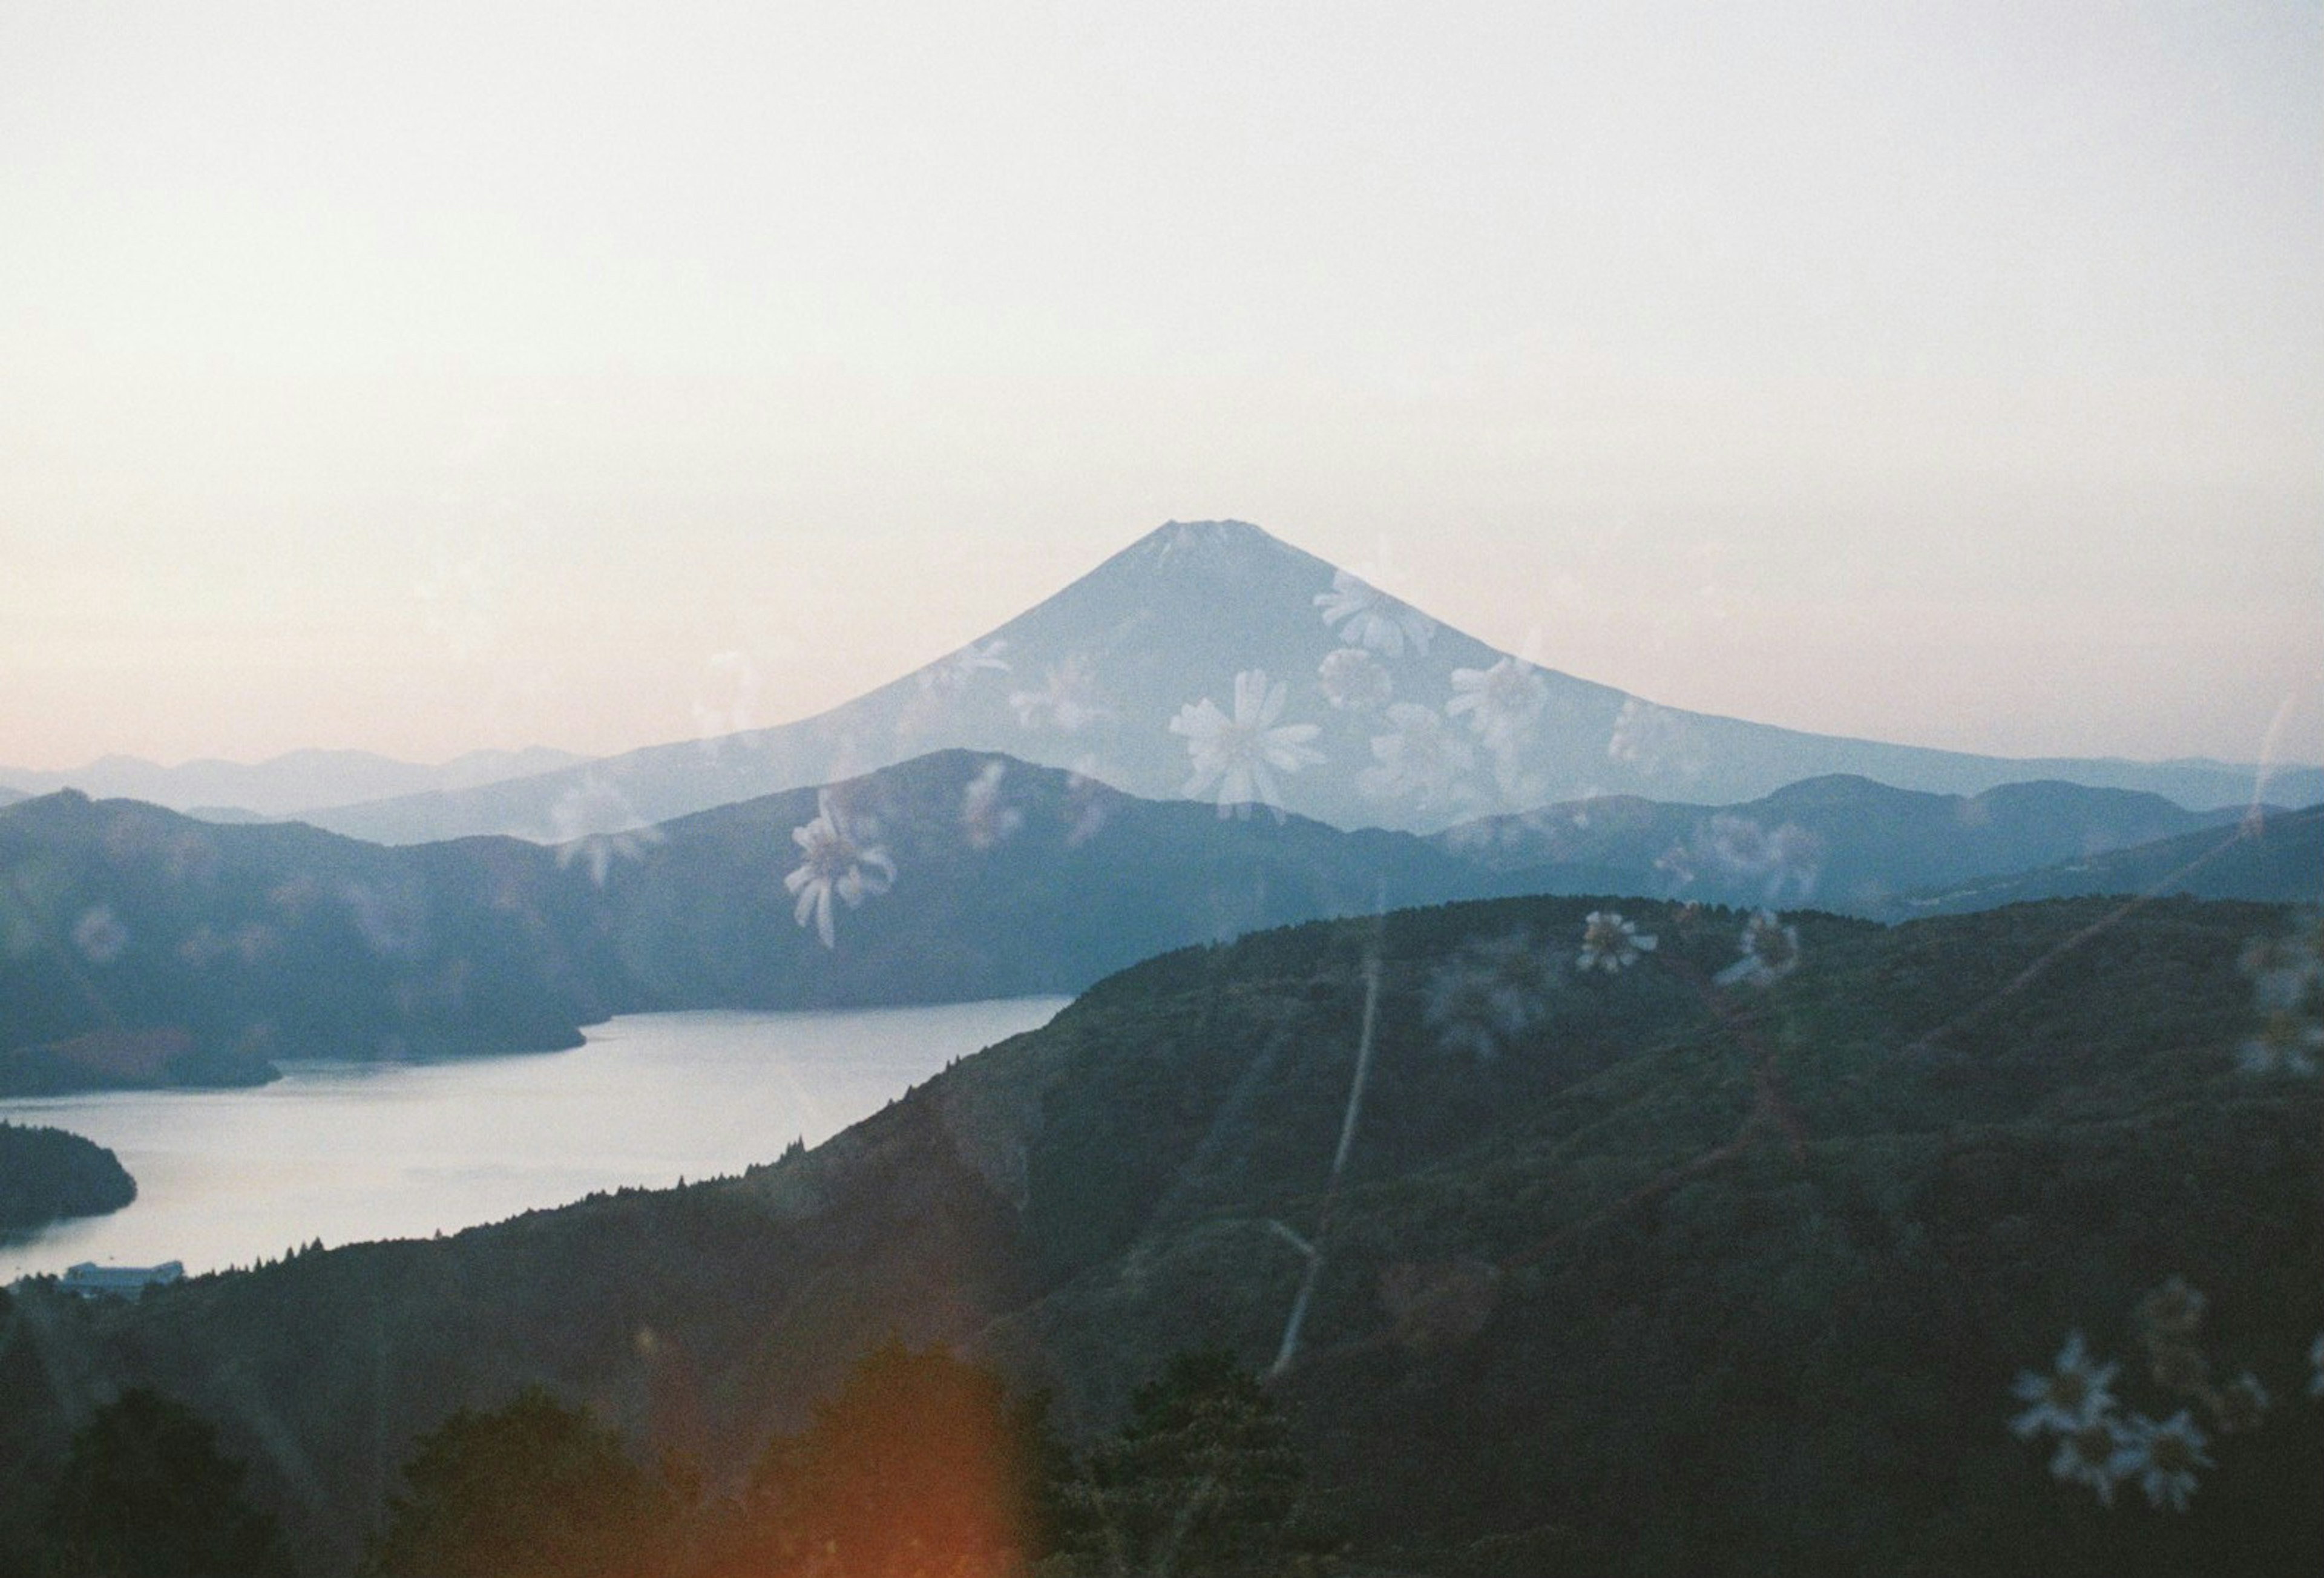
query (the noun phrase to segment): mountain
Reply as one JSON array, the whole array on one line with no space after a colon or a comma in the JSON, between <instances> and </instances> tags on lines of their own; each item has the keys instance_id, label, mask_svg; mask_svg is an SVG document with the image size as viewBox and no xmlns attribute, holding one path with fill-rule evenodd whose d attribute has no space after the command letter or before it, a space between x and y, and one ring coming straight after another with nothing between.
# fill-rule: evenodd
<instances>
[{"instance_id":1,"label":"mountain","mask_svg":"<svg viewBox=\"0 0 2324 1578\"><path fill-rule=\"evenodd\" d=\"M136 799L224 821L283 817L315 807L428 791L456 790L569 768L586 760L569 752L537 747L518 751L482 751L466 753L440 764L421 766L361 751L300 750L254 764L204 759L169 767L136 757L111 755L73 770L54 771L0 767L0 780L31 795L71 788L93 798Z\"/></svg>"},{"instance_id":2,"label":"mountain","mask_svg":"<svg viewBox=\"0 0 2324 1578\"><path fill-rule=\"evenodd\" d=\"M1576 968L1591 900L1526 899L1309 925L1161 956L1100 983L1045 1028L968 1058L825 1145L731 1179L600 1197L441 1240L353 1246L87 1306L34 1283L0 1298L0 1544L87 1410L133 1383L152 1383L214 1418L317 1574L344 1570L422 1431L537 1383L621 1425L644 1461L682 1453L713 1499L736 1488L773 1431L795 1428L881 1334L957 1343L1055 1397L1055 1419L1084 1441L1112 1426L1128 1392L1175 1351L1216 1343L1269 1368L1361 1571L1436 1574L2034 1572L2093 1578L2198 1572L2305 1573L2324 1558L2324 1440L2306 1389L2324 1245L2314 1204L2324 1094L2314 1080L2237 1071L2258 1012L2238 957L2288 922L2282 908L2166 899L2124 918L2107 901L2054 902L1896 926L1804 918L1797 968L1766 991L1720 987L1740 917L1630 905L1659 949L1615 974ZM2153 1511L2136 1480L2114 1487L2112 1509L2049 1470L2056 1440L2013 1435L2017 1377L2046 1370L2070 1332L2083 1333L2126 1413L2200 1419L2211 1446L2185 1513ZM2246 1370L2276 1401L2234 1431L2222 1427ZM2164 1327L2139 1312L2178 1278L2196 1290Z\"/></svg>"},{"instance_id":3,"label":"mountain","mask_svg":"<svg viewBox=\"0 0 2324 1578\"><path fill-rule=\"evenodd\" d=\"M276 1056L422 1057L571 1047L584 1026L613 1013L690 1007L832 1008L1072 992L1150 953L1305 918L1520 890L1524 879L1482 869L1407 834L1342 831L1298 817L1224 817L1205 804L1144 801L1065 773L964 752L942 752L860 778L548 847L500 837L388 848L292 824L215 826L152 806L60 793L0 810L0 863L11 947L0 953L0 1094L134 1084L243 1083L266 1078Z\"/></svg>"},{"instance_id":4,"label":"mountain","mask_svg":"<svg viewBox=\"0 0 2324 1578\"><path fill-rule=\"evenodd\" d=\"M820 715L778 727L652 748L490 786L309 811L309 821L354 835L400 844L493 832L552 842L846 777L948 747L990 752L1080 772L1144 798L1265 798L1268 787L1218 772L1199 776L1191 746L1249 744L1226 725L1304 732L1277 738L1272 788L1285 808L1334 825L1425 831L1565 799L1618 794L1705 803L1749 799L1804 778L1847 773L1930 793L1975 794L2004 783L2048 779L2160 794L2193 808L2249 804L2255 798L2255 770L2205 761L2015 761L1812 734L1670 708L1548 668L1532 668L1365 586L1328 564L1242 521L1168 522L1039 604L953 654ZM2267 793L2292 803L2324 798L2324 769L2298 768L2268 779ZM1238 710L1238 675L1265 674L1270 688L1247 685Z\"/></svg>"},{"instance_id":5,"label":"mountain","mask_svg":"<svg viewBox=\"0 0 2324 1578\"><path fill-rule=\"evenodd\" d=\"M1789 785L1755 801L1718 807L1661 803L1635 797L1602 797L1460 825L1434 841L1497 870L1523 872L1536 892L1643 894L1726 904L1816 908L1885 920L1927 911L1904 896L2001 878L2069 861L2096 872L2091 857L2168 837L2234 827L2245 811L2190 812L2157 795L2055 781L2004 785L1970 797L1904 790L1854 776L1833 775ZM2251 887L2225 882L2209 897L2287 898L2279 881ZM2085 885L2040 896L2109 891Z\"/></svg>"},{"instance_id":6,"label":"mountain","mask_svg":"<svg viewBox=\"0 0 2324 1578\"><path fill-rule=\"evenodd\" d=\"M257 1083L272 1077L274 1057L406 1057L578 1046L580 1026L610 1011L597 987L608 968L593 952L586 881L559 869L553 853L516 840L484 840L419 849L385 849L295 824L219 827L145 804L62 791L0 809L0 1094L21 1094L83 1088Z\"/></svg>"},{"instance_id":7,"label":"mountain","mask_svg":"<svg viewBox=\"0 0 2324 1578\"><path fill-rule=\"evenodd\" d=\"M1964 912L2044 899L2096 894L2156 893L2256 900L2313 906L2324 901L2324 804L2296 811L2263 813L2244 818L2229 828L2168 838L1941 891L1907 896L1896 906L1901 912L1924 915Z\"/></svg>"}]
</instances>

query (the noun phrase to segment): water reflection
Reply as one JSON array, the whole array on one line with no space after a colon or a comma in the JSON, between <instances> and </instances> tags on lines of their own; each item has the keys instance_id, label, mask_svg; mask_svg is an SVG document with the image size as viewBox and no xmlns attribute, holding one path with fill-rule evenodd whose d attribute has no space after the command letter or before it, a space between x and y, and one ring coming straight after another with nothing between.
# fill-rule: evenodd
<instances>
[{"instance_id":1,"label":"water reflection","mask_svg":"<svg viewBox=\"0 0 2324 1578\"><path fill-rule=\"evenodd\" d=\"M586 1046L570 1052L420 1065L285 1062L283 1079L256 1090L115 1093L0 1103L0 1119L68 1129L114 1149L139 1184L137 1203L113 1215L60 1223L31 1237L0 1241L0 1282L88 1260L134 1265L180 1259L190 1274L281 1254L290 1246L429 1235L571 1201L594 1190L717 1176L775 1158L795 1137L815 1145L961 1057L1047 1021L1066 999L1036 998L925 1008L827 1012L707 1011L624 1016L588 1030Z\"/></svg>"}]
</instances>

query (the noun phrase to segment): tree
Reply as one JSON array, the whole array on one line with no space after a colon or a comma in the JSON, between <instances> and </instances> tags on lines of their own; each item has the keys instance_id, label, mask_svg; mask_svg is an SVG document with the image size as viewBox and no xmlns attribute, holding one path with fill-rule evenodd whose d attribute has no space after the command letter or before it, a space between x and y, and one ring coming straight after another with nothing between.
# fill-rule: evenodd
<instances>
[{"instance_id":1,"label":"tree","mask_svg":"<svg viewBox=\"0 0 2324 1578\"><path fill-rule=\"evenodd\" d=\"M272 1518L250 1505L240 1490L246 1465L218 1452L214 1427L187 1407L148 1389L137 1387L103 1407L73 1439L45 1519L51 1572L73 1578L284 1578L291 1572Z\"/></svg>"},{"instance_id":2,"label":"tree","mask_svg":"<svg viewBox=\"0 0 2324 1578\"><path fill-rule=\"evenodd\" d=\"M669 1500L655 1481L629 1459L615 1431L599 1425L586 1409L567 1407L535 1387L493 1413L460 1410L422 1440L403 1472L409 1492L390 1499L388 1525L372 1545L364 1570L376 1578L641 1578L655 1571L659 1547L673 1519Z\"/></svg>"},{"instance_id":3,"label":"tree","mask_svg":"<svg viewBox=\"0 0 2324 1578\"><path fill-rule=\"evenodd\" d=\"M939 1347L914 1352L891 1336L861 1358L836 1396L818 1405L806 1431L770 1442L754 1477L752 1499L761 1560L787 1570L796 1565L852 1578L956 1578L1011 1571L1048 1545L1047 1499L1064 1461L1046 1418L1046 1398L1012 1403L1000 1377Z\"/></svg>"},{"instance_id":4,"label":"tree","mask_svg":"<svg viewBox=\"0 0 2324 1578\"><path fill-rule=\"evenodd\" d=\"M1326 1545L1305 1513L1305 1464L1291 1435L1289 1421L1258 1376L1222 1350L1176 1354L1161 1375L1133 1392L1130 1418L1116 1436L1092 1450L1067 1492L1068 1541L1086 1570L1115 1578L1150 1574L1185 1578L1289 1573L1319 1565Z\"/></svg>"}]
</instances>

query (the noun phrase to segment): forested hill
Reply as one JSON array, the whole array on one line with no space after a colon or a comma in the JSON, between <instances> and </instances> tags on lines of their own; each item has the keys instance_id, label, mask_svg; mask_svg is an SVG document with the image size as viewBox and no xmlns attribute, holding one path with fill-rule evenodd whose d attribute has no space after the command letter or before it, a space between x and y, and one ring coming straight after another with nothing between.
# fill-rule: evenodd
<instances>
[{"instance_id":1,"label":"forested hill","mask_svg":"<svg viewBox=\"0 0 2324 1578\"><path fill-rule=\"evenodd\" d=\"M136 1186L113 1152L78 1135L44 1126L23 1126L0 1119L0 1234L23 1231L65 1218L98 1214L120 1209L134 1200Z\"/></svg>"},{"instance_id":2,"label":"forested hill","mask_svg":"<svg viewBox=\"0 0 2324 1578\"><path fill-rule=\"evenodd\" d=\"M1397 1573L2303 1573L2324 1555L2324 1412L2306 1395L2324 1277L2319 1088L2267 1014L2314 1012L2314 944L2281 908L2183 900L2035 904L1888 928L1811 914L1758 934L1753 971L1733 912L1624 905L1647 951L1589 900L1533 898L1308 925L1163 956L1103 981L1046 1028L969 1059L825 1146L733 1180L600 1198L440 1241L358 1246L158 1291L139 1306L76 1306L34 1287L0 1315L0 1462L28 1464L0 1493L32 1498L70 1426L121 1384L149 1380L219 1422L318 1575L343 1570L418 1435L460 1404L494 1405L532 1382L621 1421L643 1450L686 1452L723 1489L884 1332L957 1342L1057 1392L1063 1423L1093 1431L1171 1350L1222 1342L1277 1377L1358 1554ZM2048 1366L2073 1332L2112 1363L2125 1422L2188 1415L2209 1436L2207 1466L2183 1513L2153 1505L2135 1478L2093 1491L2050 1472L2057 1439L2014 1435L2015 1380ZM2271 1403L2244 1408L2246 1371Z\"/></svg>"}]
</instances>

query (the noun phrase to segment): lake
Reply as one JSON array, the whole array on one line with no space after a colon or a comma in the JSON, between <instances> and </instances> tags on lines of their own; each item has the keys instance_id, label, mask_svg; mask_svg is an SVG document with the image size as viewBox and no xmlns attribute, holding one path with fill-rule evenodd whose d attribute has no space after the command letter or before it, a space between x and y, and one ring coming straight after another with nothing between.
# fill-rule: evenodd
<instances>
[{"instance_id":1,"label":"lake","mask_svg":"<svg viewBox=\"0 0 2324 1578\"><path fill-rule=\"evenodd\" d=\"M284 1062L281 1080L253 1090L124 1092L0 1102L0 1118L69 1130L113 1149L138 1183L138 1200L110 1216L78 1219L0 1244L0 1283L88 1260L122 1265L182 1260L189 1274L252 1261L320 1238L326 1245L447 1232L623 1186L659 1186L731 1173L776 1158L795 1138L815 1146L960 1057L1047 1021L1069 999L1047 997L918 1008L831 1012L703 1011L621 1016L586 1031L586 1045L572 1051L420 1064Z\"/></svg>"}]
</instances>

